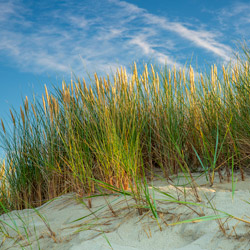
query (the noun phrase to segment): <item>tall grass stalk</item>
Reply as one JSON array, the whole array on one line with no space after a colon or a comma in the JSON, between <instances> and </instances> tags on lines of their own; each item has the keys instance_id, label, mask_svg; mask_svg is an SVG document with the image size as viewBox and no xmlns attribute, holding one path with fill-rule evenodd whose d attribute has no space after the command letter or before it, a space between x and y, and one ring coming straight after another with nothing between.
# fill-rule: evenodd
<instances>
[{"instance_id":1,"label":"tall grass stalk","mask_svg":"<svg viewBox=\"0 0 250 250\"><path fill-rule=\"evenodd\" d=\"M187 69L170 69L166 66L162 69L145 65L139 73L135 63L130 78L124 68L118 69L115 75L103 77L94 74L94 84L90 85L83 79L78 79L67 84L63 82L62 87L49 92L46 86L44 94L41 101L25 99L19 111L11 109L10 114L13 125L11 132L5 126L5 122L1 119L1 141L6 154L5 163L1 170L1 186L0 201L10 209L20 209L37 206L64 193L75 192L81 196L85 194L90 195L96 192L100 183L105 183L104 187L111 187L110 192L131 190L138 205L143 204L143 194L147 195L150 208L156 219L158 216L147 192L147 179L152 178L155 168L161 168L167 180L173 174L184 172L186 177L192 180L192 171L198 171L201 165L206 174L212 173L210 180L212 185L215 171L221 176L221 170L225 169L229 175L233 165L241 170L243 180L245 170L249 164L250 136L250 86L249 51L245 50L245 61L240 61L232 67L224 67L219 72L214 64L209 74L195 74L191 66ZM194 193L197 199L200 199L194 184Z\"/></svg>"}]
</instances>

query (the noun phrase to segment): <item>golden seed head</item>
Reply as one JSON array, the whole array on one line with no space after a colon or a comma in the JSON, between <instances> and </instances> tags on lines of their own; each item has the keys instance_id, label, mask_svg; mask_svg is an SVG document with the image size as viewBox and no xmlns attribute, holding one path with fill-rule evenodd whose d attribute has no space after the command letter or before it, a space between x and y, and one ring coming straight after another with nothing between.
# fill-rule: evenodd
<instances>
[{"instance_id":1,"label":"golden seed head","mask_svg":"<svg viewBox=\"0 0 250 250\"><path fill-rule=\"evenodd\" d=\"M213 86L214 84L214 73L213 66L211 66L211 82Z\"/></svg>"},{"instance_id":2,"label":"golden seed head","mask_svg":"<svg viewBox=\"0 0 250 250\"><path fill-rule=\"evenodd\" d=\"M50 105L50 99L46 85L44 85L45 89L45 92L48 105Z\"/></svg>"},{"instance_id":3,"label":"golden seed head","mask_svg":"<svg viewBox=\"0 0 250 250\"><path fill-rule=\"evenodd\" d=\"M95 99L91 86L89 87L90 97L93 101Z\"/></svg>"},{"instance_id":4,"label":"golden seed head","mask_svg":"<svg viewBox=\"0 0 250 250\"><path fill-rule=\"evenodd\" d=\"M46 136L44 130L43 133L44 139L46 142Z\"/></svg>"},{"instance_id":5,"label":"golden seed head","mask_svg":"<svg viewBox=\"0 0 250 250\"><path fill-rule=\"evenodd\" d=\"M148 77L148 70L147 65L146 63L144 67L145 68L145 72L147 79Z\"/></svg>"},{"instance_id":6,"label":"golden seed head","mask_svg":"<svg viewBox=\"0 0 250 250\"><path fill-rule=\"evenodd\" d=\"M94 77L95 75L95 80L96 88L98 95L99 100L100 98L100 85L98 77L96 73L95 73Z\"/></svg>"},{"instance_id":7,"label":"golden seed head","mask_svg":"<svg viewBox=\"0 0 250 250\"><path fill-rule=\"evenodd\" d=\"M15 118L10 108L10 112L14 126L16 125L15 120Z\"/></svg>"},{"instance_id":8,"label":"golden seed head","mask_svg":"<svg viewBox=\"0 0 250 250\"><path fill-rule=\"evenodd\" d=\"M182 73L183 77L183 82L185 86L186 81L185 70L183 69Z\"/></svg>"},{"instance_id":9,"label":"golden seed head","mask_svg":"<svg viewBox=\"0 0 250 250\"><path fill-rule=\"evenodd\" d=\"M43 104L45 115L47 114L46 105L46 103L43 95L42 93L42 98Z\"/></svg>"},{"instance_id":10,"label":"golden seed head","mask_svg":"<svg viewBox=\"0 0 250 250\"><path fill-rule=\"evenodd\" d=\"M72 96L74 92L74 87L73 80L71 80L71 92Z\"/></svg>"},{"instance_id":11,"label":"golden seed head","mask_svg":"<svg viewBox=\"0 0 250 250\"><path fill-rule=\"evenodd\" d=\"M153 78L154 81L155 79L155 74L154 69L152 63L151 65L151 70Z\"/></svg>"},{"instance_id":12,"label":"golden seed head","mask_svg":"<svg viewBox=\"0 0 250 250\"><path fill-rule=\"evenodd\" d=\"M131 96L133 92L133 83L134 82L130 81L129 88L129 95Z\"/></svg>"},{"instance_id":13,"label":"golden seed head","mask_svg":"<svg viewBox=\"0 0 250 250\"><path fill-rule=\"evenodd\" d=\"M121 67L120 72L122 73L120 74L122 78L124 74L122 66Z\"/></svg>"},{"instance_id":14,"label":"golden seed head","mask_svg":"<svg viewBox=\"0 0 250 250\"><path fill-rule=\"evenodd\" d=\"M234 70L235 76L238 82L239 76L239 74L238 65L235 65Z\"/></svg>"},{"instance_id":15,"label":"golden seed head","mask_svg":"<svg viewBox=\"0 0 250 250\"><path fill-rule=\"evenodd\" d=\"M78 100L79 92L80 92L79 87L80 78L79 80L78 78L78 82L74 82L74 92L77 100Z\"/></svg>"},{"instance_id":16,"label":"golden seed head","mask_svg":"<svg viewBox=\"0 0 250 250\"><path fill-rule=\"evenodd\" d=\"M62 89L64 93L66 86L66 85L65 81L63 81L62 84Z\"/></svg>"},{"instance_id":17,"label":"golden seed head","mask_svg":"<svg viewBox=\"0 0 250 250\"><path fill-rule=\"evenodd\" d=\"M5 134L6 134L6 132L4 124L2 118L1 121L2 128Z\"/></svg>"},{"instance_id":18,"label":"golden seed head","mask_svg":"<svg viewBox=\"0 0 250 250\"><path fill-rule=\"evenodd\" d=\"M124 68L124 78L126 84L128 82L127 75L125 67Z\"/></svg>"},{"instance_id":19,"label":"golden seed head","mask_svg":"<svg viewBox=\"0 0 250 250\"><path fill-rule=\"evenodd\" d=\"M1 178L0 179L3 180L3 178L5 175L5 160L3 160L1 166L0 176Z\"/></svg>"},{"instance_id":20,"label":"golden seed head","mask_svg":"<svg viewBox=\"0 0 250 250\"><path fill-rule=\"evenodd\" d=\"M29 126L31 134L33 137L33 131L31 125Z\"/></svg>"},{"instance_id":21,"label":"golden seed head","mask_svg":"<svg viewBox=\"0 0 250 250\"><path fill-rule=\"evenodd\" d=\"M223 77L225 83L226 81L226 71L224 65L222 67L223 73Z\"/></svg>"},{"instance_id":22,"label":"golden seed head","mask_svg":"<svg viewBox=\"0 0 250 250\"><path fill-rule=\"evenodd\" d=\"M103 86L102 80L100 77L99 81L100 83L100 87L103 98L104 98L105 94L105 90Z\"/></svg>"},{"instance_id":23,"label":"golden seed head","mask_svg":"<svg viewBox=\"0 0 250 250\"><path fill-rule=\"evenodd\" d=\"M217 80L217 68L215 64L214 66L214 74Z\"/></svg>"},{"instance_id":24,"label":"golden seed head","mask_svg":"<svg viewBox=\"0 0 250 250\"><path fill-rule=\"evenodd\" d=\"M115 87L112 87L112 94L115 95L116 95L116 91Z\"/></svg>"},{"instance_id":25,"label":"golden seed head","mask_svg":"<svg viewBox=\"0 0 250 250\"><path fill-rule=\"evenodd\" d=\"M103 80L106 92L107 91L109 91L109 87L108 83L105 78L104 76L103 79Z\"/></svg>"},{"instance_id":26,"label":"golden seed head","mask_svg":"<svg viewBox=\"0 0 250 250\"><path fill-rule=\"evenodd\" d=\"M205 87L202 73L200 73L201 85L202 83L203 90L205 90Z\"/></svg>"},{"instance_id":27,"label":"golden seed head","mask_svg":"<svg viewBox=\"0 0 250 250\"><path fill-rule=\"evenodd\" d=\"M248 61L246 61L245 66L245 75L248 76L249 72L249 65Z\"/></svg>"},{"instance_id":28,"label":"golden seed head","mask_svg":"<svg viewBox=\"0 0 250 250\"><path fill-rule=\"evenodd\" d=\"M21 119L22 117L23 127L25 127L25 116L21 106L20 105Z\"/></svg>"},{"instance_id":29,"label":"golden seed head","mask_svg":"<svg viewBox=\"0 0 250 250\"><path fill-rule=\"evenodd\" d=\"M134 64L134 71L133 71L135 78L136 81L138 77L137 67L135 61Z\"/></svg>"},{"instance_id":30,"label":"golden seed head","mask_svg":"<svg viewBox=\"0 0 250 250\"><path fill-rule=\"evenodd\" d=\"M169 68L168 77L168 83L171 84L171 70Z\"/></svg>"},{"instance_id":31,"label":"golden seed head","mask_svg":"<svg viewBox=\"0 0 250 250\"><path fill-rule=\"evenodd\" d=\"M59 107L58 100L54 97L52 97L52 100L54 108L55 114L58 115L59 111Z\"/></svg>"},{"instance_id":32,"label":"golden seed head","mask_svg":"<svg viewBox=\"0 0 250 250\"><path fill-rule=\"evenodd\" d=\"M156 75L156 81L157 91L159 91L159 86L160 82L158 72Z\"/></svg>"},{"instance_id":33,"label":"golden seed head","mask_svg":"<svg viewBox=\"0 0 250 250\"><path fill-rule=\"evenodd\" d=\"M27 112L28 114L29 108L28 102L28 98L26 95L24 106L26 114Z\"/></svg>"},{"instance_id":34,"label":"golden seed head","mask_svg":"<svg viewBox=\"0 0 250 250\"><path fill-rule=\"evenodd\" d=\"M37 119L37 115L33 104L31 104L32 109L36 119Z\"/></svg>"},{"instance_id":35,"label":"golden seed head","mask_svg":"<svg viewBox=\"0 0 250 250\"><path fill-rule=\"evenodd\" d=\"M87 95L88 91L88 90L84 77L82 81L83 81L84 89L84 91Z\"/></svg>"},{"instance_id":36,"label":"golden seed head","mask_svg":"<svg viewBox=\"0 0 250 250\"><path fill-rule=\"evenodd\" d=\"M181 84L182 75L182 72L180 68L179 73L179 80Z\"/></svg>"},{"instance_id":37,"label":"golden seed head","mask_svg":"<svg viewBox=\"0 0 250 250\"><path fill-rule=\"evenodd\" d=\"M189 69L190 77L191 78L193 79L194 75L194 74L192 66L190 66L190 71Z\"/></svg>"},{"instance_id":38,"label":"golden seed head","mask_svg":"<svg viewBox=\"0 0 250 250\"><path fill-rule=\"evenodd\" d=\"M174 65L174 72L173 70L174 78L174 82L175 92L177 88L176 72L176 69Z\"/></svg>"},{"instance_id":39,"label":"golden seed head","mask_svg":"<svg viewBox=\"0 0 250 250\"><path fill-rule=\"evenodd\" d=\"M64 100L64 103L69 104L70 102L70 91L68 87L67 89L65 89L63 100Z\"/></svg>"},{"instance_id":40,"label":"golden seed head","mask_svg":"<svg viewBox=\"0 0 250 250\"><path fill-rule=\"evenodd\" d=\"M232 80L235 84L236 80L235 75L233 69L232 71Z\"/></svg>"}]
</instances>

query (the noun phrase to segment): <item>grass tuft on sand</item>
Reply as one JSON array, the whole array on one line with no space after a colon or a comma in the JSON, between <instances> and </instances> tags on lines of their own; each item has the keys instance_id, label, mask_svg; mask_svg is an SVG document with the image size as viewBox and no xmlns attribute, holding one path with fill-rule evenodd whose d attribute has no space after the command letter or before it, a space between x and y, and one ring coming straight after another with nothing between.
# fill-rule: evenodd
<instances>
[{"instance_id":1,"label":"grass tuft on sand","mask_svg":"<svg viewBox=\"0 0 250 250\"><path fill-rule=\"evenodd\" d=\"M222 67L219 71L214 64L209 73L195 73L192 67L181 69L165 67L161 69L145 64L139 71L136 64L132 65L131 74L127 74L125 68L121 68L112 76L101 77L96 74L92 83L78 79L67 84L63 82L61 87L49 92L46 86L42 100L28 100L27 96L19 110L9 110L13 125L11 130L6 129L5 122L1 119L1 143L5 151L6 156L1 168L0 214L5 212L3 208L10 210L21 209L40 206L46 202L65 193L75 192L80 196L97 194L101 190L128 195L132 196L138 205L139 214L143 213L146 203L156 219L158 218L156 207L148 192L148 182L155 174L155 169L161 169L166 179L170 181L170 176L182 173L192 186L197 203L200 199L192 173L201 169L212 186L216 171L222 180L222 169L227 173L227 179L237 168L241 173L242 181L249 164L250 136L250 51L245 45L243 56L232 66ZM91 197L87 203L91 208Z\"/></svg>"}]
</instances>

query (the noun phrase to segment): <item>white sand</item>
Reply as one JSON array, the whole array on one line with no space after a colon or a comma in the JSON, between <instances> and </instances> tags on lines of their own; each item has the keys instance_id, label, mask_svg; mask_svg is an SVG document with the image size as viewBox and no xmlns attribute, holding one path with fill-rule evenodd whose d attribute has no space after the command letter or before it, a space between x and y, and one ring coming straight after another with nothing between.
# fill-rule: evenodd
<instances>
[{"instance_id":1,"label":"white sand","mask_svg":"<svg viewBox=\"0 0 250 250\"><path fill-rule=\"evenodd\" d=\"M14 211L8 214L0 216L0 220L5 222L14 227L13 222L14 220L23 238L16 236L18 234L5 225L6 229L15 239L7 238L0 234L0 249L22 249L21 245L26 249L59 249L83 250L81 249L96 250L113 249L117 250L154 249L188 249L192 250L205 249L225 249L229 250L234 249L250 249L250 225L236 220L224 218L220 221L225 222L224 226L226 235L225 236L219 228L218 221L208 221L196 223L189 223L172 226L165 225L181 220L199 217L192 210L182 205L161 201L156 207L164 213L159 213L166 223L159 219L162 230L160 228L152 217L152 213L145 212L143 216L139 216L137 210L133 207L134 201L128 198L127 202L122 196L109 196L106 200L102 197L97 197L92 199L92 207L90 210L75 199L75 194L69 194L60 197L57 199L38 208L39 213L45 218L55 235L55 237L51 236L48 229L42 219L32 210ZM243 200L250 201L250 179L248 176L243 183L238 175L238 179L233 201L231 192L232 184L227 182L219 183L217 177L213 187L206 185L204 177L196 181L200 185L199 194L202 198L201 204L209 205L207 198L210 199L214 206L218 209L238 217L250 221L250 205ZM166 191L177 197L176 189L164 181L155 179L153 184L162 190ZM205 208L191 207L201 214L203 211L205 215L214 215L213 209ZM187 197L188 201L196 201L190 193L190 189L186 187ZM91 215L77 222L72 221L90 214L90 211L96 211L95 216ZM167 197L155 192L155 198L167 199ZM107 201L111 202L115 215L111 211L107 205ZM179 193L180 199L184 199L183 195Z\"/></svg>"}]
</instances>

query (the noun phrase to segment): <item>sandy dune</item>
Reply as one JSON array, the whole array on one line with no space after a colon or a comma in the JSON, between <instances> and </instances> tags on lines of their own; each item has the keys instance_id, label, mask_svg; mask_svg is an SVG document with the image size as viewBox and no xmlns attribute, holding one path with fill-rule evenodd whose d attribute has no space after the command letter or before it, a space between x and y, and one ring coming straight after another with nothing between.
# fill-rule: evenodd
<instances>
[{"instance_id":1,"label":"sandy dune","mask_svg":"<svg viewBox=\"0 0 250 250\"><path fill-rule=\"evenodd\" d=\"M203 207L188 206L167 202L168 197L155 191L154 196L158 199L157 206L159 218L159 224L154 220L151 212L145 211L141 217L135 207L135 201L128 197L114 195L106 197L97 197L92 199L92 208L90 209L80 202L84 199L77 200L74 194L64 195L37 208L38 213L33 210L13 211L0 217L1 224L15 239L7 238L0 234L0 249L6 249L25 249L66 249L76 250L87 249L91 250L112 249L118 250L155 249L188 249L192 250L205 249L250 249L250 224L244 223L231 218L222 218L224 233L220 229L218 220L207 221L196 223L187 223L170 226L169 224L182 220L199 217L199 215L216 215L212 209ZM232 197L232 184L225 181L221 184L216 177L214 187L207 185L204 177L197 179L199 195L202 199L201 204L208 206L212 205L220 210L237 217L250 221L250 205L246 201L250 202L250 180L248 176L244 182L238 177L233 201ZM190 188L186 188L183 194L184 188L180 186L178 193L175 188L163 180L155 179L153 184L161 190L169 193L179 199L196 202ZM19 229L20 233L14 231L7 224ZM82 220L72 222L75 220L85 216ZM182 183L182 178L179 182L176 178L175 183Z\"/></svg>"}]
</instances>

